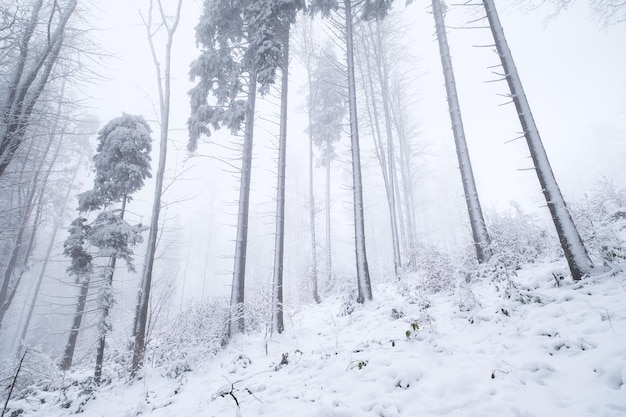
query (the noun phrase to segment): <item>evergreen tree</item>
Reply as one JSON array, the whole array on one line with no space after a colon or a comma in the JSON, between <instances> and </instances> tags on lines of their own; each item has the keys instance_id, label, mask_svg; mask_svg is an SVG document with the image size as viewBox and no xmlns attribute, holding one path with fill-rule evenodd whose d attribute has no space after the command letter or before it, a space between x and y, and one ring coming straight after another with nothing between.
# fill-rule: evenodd
<instances>
[{"instance_id":1,"label":"evergreen tree","mask_svg":"<svg viewBox=\"0 0 626 417\"><path fill-rule=\"evenodd\" d=\"M363 210L363 193L360 154L357 108L354 59L353 20L354 8L352 0L342 0L343 16L345 20L345 34L348 94L352 163L355 234L355 247L358 297L357 301L361 303L372 299L371 283L367 258L365 240L365 226ZM384 18L391 6L392 0L365 0L359 3L360 9L360 17L365 20L380 19ZM311 4L311 13L320 13L325 16L329 16L333 12L338 10L340 5L337 0L314 0Z\"/></svg>"},{"instance_id":2,"label":"evergreen tree","mask_svg":"<svg viewBox=\"0 0 626 417\"><path fill-rule=\"evenodd\" d=\"M244 331L243 307L245 291L245 277L251 168L254 132L254 117L257 91L265 95L274 82L277 68L281 65L286 40L278 35L281 27L294 21L297 11L304 6L303 0L249 0L234 2L223 0L207 0L196 29L196 38L201 47L201 56L192 63L190 73L192 80L198 79L197 85L190 90L191 114L188 121L189 137L188 150L194 151L201 135L211 135L211 130L225 126L234 134L244 130L238 214L231 300L229 335ZM209 95L213 97L212 103L208 99Z\"/></svg>"},{"instance_id":3,"label":"evergreen tree","mask_svg":"<svg viewBox=\"0 0 626 417\"><path fill-rule=\"evenodd\" d=\"M491 30L511 94L530 153L538 179L553 221L573 279L577 281L594 272L594 265L590 258L563 197L553 172L546 152L544 147L528 101L502 27L493 0L482 0L485 9Z\"/></svg>"},{"instance_id":4,"label":"evergreen tree","mask_svg":"<svg viewBox=\"0 0 626 417\"><path fill-rule=\"evenodd\" d=\"M79 198L79 212L84 213L102 209L93 222L87 225L85 218L80 217L73 222L65 246L65 254L72 259L72 264L68 269L69 274L83 279L73 327L63 360L62 367L66 369L70 366L77 332L84 309L90 279L92 271L91 264L92 259L86 250L86 243L98 249L98 255L110 258L104 270L103 279L98 296L98 306L100 317L98 325L99 335L95 372L95 382L100 383L107 335L111 328L109 312L114 303L112 288L113 278L117 258L123 258L130 270L134 272L133 257L133 248L142 241L141 232L147 229L141 225L131 225L124 218L127 203L132 199L131 195L143 187L145 179L151 177L150 169L151 129L143 117L124 114L106 124L98 134L98 146L93 160L96 174L93 189L81 194ZM120 208L111 207L117 204L121 204Z\"/></svg>"},{"instance_id":5,"label":"evergreen tree","mask_svg":"<svg viewBox=\"0 0 626 417\"><path fill-rule=\"evenodd\" d=\"M444 22L444 14L445 4L440 0L432 0L433 13L436 25L436 30L444 76L450 117L462 181L467 208L478 262L487 262L492 255L490 245L490 238L486 227L470 160L457 93L456 85Z\"/></svg>"},{"instance_id":6,"label":"evergreen tree","mask_svg":"<svg viewBox=\"0 0 626 417\"><path fill-rule=\"evenodd\" d=\"M330 207L331 164L337 157L335 145L341 138L343 127L343 122L347 112L346 89L346 78L337 61L332 42L327 41L317 55L315 65L311 72L310 82L311 86L310 94L310 120L309 132L311 141L317 146L321 153L319 157L319 164L325 168L325 220L326 252L325 257L327 279L330 283L332 276L332 249ZM310 168L312 170L312 160Z\"/></svg>"}]
</instances>

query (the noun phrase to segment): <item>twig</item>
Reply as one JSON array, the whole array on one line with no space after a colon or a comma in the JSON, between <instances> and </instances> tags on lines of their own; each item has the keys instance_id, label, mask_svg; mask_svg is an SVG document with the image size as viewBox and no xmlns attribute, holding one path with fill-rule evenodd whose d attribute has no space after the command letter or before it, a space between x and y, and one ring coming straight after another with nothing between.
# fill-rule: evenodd
<instances>
[{"instance_id":1,"label":"twig","mask_svg":"<svg viewBox=\"0 0 626 417\"><path fill-rule=\"evenodd\" d=\"M23 354L21 358L12 381L11 385L10 385L6 400L0 417L4 417L8 408L8 404L17 381L23 362L28 351L28 349L26 349Z\"/></svg>"}]
</instances>

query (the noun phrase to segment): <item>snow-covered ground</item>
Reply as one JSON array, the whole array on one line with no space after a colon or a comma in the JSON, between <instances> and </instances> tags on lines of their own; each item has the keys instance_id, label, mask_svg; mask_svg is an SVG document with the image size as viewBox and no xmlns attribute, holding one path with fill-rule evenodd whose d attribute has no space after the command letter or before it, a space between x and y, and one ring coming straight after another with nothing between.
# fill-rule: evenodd
<instances>
[{"instance_id":1,"label":"snow-covered ground","mask_svg":"<svg viewBox=\"0 0 626 417\"><path fill-rule=\"evenodd\" d=\"M219 416L329 416L337 417L384 416L474 416L478 417L535 416L626 416L626 273L599 276L576 284L563 280L558 288L552 271L564 268L564 264L541 264L527 267L514 277L515 288L508 287L505 281L494 282L488 279L457 287L454 294L424 295L414 284L384 283L374 288L375 301L356 307L350 315L339 315L345 306L340 298L326 300L320 305L305 306L287 314L287 332L277 338L261 334L240 336L216 356L175 378L164 377L162 369L147 369L144 378L131 384L121 381L104 386L80 407L85 397L62 397L59 392L39 393L46 403L23 400L12 402L10 409L23 408L23 416L66 416L81 409L83 416Z\"/></svg>"}]
</instances>

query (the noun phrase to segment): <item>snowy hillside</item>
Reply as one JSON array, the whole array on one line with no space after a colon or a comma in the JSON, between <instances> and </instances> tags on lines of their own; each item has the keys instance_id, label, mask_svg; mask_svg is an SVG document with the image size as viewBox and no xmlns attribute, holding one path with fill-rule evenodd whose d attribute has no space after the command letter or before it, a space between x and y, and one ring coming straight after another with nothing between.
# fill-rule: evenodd
<instances>
[{"instance_id":1,"label":"snowy hillside","mask_svg":"<svg viewBox=\"0 0 626 417\"><path fill-rule=\"evenodd\" d=\"M88 396L75 386L59 391L37 393L35 397L10 403L11 415L58 417L81 411L83 416L281 416L501 416L626 416L626 274L605 275L574 284L563 279L558 288L553 273L565 265L544 263L522 269L510 284L488 278L455 288L454 294L423 295L414 283L384 283L375 287L375 300L345 315L352 306L337 298L324 301L320 306L306 306L288 315L286 333L277 338L260 334L238 337L216 356L180 375L167 377L165 368L148 368L144 378L131 384L125 381L114 381Z\"/></svg>"}]
</instances>

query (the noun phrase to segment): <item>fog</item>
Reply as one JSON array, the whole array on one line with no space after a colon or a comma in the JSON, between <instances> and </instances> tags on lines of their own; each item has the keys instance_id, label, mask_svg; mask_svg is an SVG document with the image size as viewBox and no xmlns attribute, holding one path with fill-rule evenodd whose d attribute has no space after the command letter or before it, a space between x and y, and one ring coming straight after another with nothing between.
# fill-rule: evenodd
<instances>
[{"instance_id":1,"label":"fog","mask_svg":"<svg viewBox=\"0 0 626 417\"><path fill-rule=\"evenodd\" d=\"M542 8L526 13L516 6L502 7L499 13L554 171L567 202L579 200L603 177L613 178L618 185L626 186L623 163L626 158L626 56L623 51L626 28L624 23L601 28L589 19L589 11L579 3L547 22ZM174 40L172 77L172 117L162 227L155 270L155 296L163 306L163 319L193 303L228 298L232 277L237 200L240 139L222 130L203 141L193 156L186 151L189 105L187 92L193 85L188 79L189 63L198 55L194 40L194 28L201 6L198 0L184 2L181 23ZM523 139L513 105L508 103L506 83L488 67L498 64L498 57L488 45L493 43L489 30L467 28L475 16L463 6L450 6L447 17L448 34L467 139L483 211L506 210L514 200L550 229L549 216ZM449 251L466 251L471 245L471 236L446 105L446 99L432 16L423 3L415 2L400 13L408 28L409 55L415 56L413 92L418 99L410 114L419 122L419 135L412 140L424 151L420 160L416 215L420 243ZM92 17L99 30L92 34L110 56L102 58L102 78L89 87L88 112L99 118L101 126L123 112L144 115L153 129L153 139L158 140L157 94L155 75L139 10L145 7L143 0L111 0L102 3ZM290 109L288 130L285 280L285 303L309 302L308 279L311 263L308 215L307 163L308 139L306 131L304 69L295 58L291 66ZM258 104L253 166L246 288L253 297L267 295L272 278L278 100L270 95ZM361 135L367 247L373 282L386 280L394 270L385 191L371 138ZM348 135L343 136L332 171L332 234L335 286L354 283L354 234ZM35 333L48 335L49 349L59 351L65 342L63 334L69 327L74 289L64 284L66 263L62 254L62 230L37 313ZM129 337L140 273L128 273L121 268L114 283L118 304L113 313L114 337L121 341ZM148 224L154 183L150 180L129 206L132 219ZM324 172L317 167L315 185L318 215L318 251L325 247L323 230ZM137 268L140 272L145 248L136 249ZM14 310L9 321L17 326L21 312ZM92 176L83 178L84 190L91 188ZM2 340L2 350L7 351L12 343ZM158 157L156 148L152 155L154 171ZM321 286L329 285L321 270ZM85 341L82 353L91 348Z\"/></svg>"}]
</instances>

